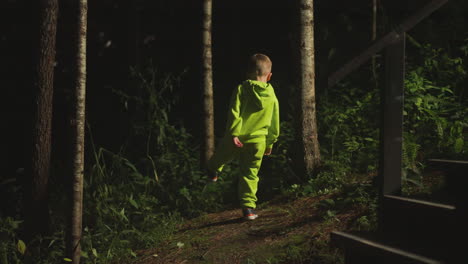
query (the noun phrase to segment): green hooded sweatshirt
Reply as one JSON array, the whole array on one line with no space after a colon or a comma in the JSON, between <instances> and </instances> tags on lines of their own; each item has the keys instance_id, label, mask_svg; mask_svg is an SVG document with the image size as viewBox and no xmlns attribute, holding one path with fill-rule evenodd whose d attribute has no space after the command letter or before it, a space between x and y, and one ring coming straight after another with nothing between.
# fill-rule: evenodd
<instances>
[{"instance_id":1,"label":"green hooded sweatshirt","mask_svg":"<svg viewBox=\"0 0 468 264\"><path fill-rule=\"evenodd\" d=\"M240 84L232 95L230 103L230 108L228 112L227 134L233 137L237 136L244 143L251 143L260 142L266 139L266 148L271 148L276 141L279 135L279 105L273 88L271 84L263 82L251 80L247 80Z\"/></svg>"}]
</instances>

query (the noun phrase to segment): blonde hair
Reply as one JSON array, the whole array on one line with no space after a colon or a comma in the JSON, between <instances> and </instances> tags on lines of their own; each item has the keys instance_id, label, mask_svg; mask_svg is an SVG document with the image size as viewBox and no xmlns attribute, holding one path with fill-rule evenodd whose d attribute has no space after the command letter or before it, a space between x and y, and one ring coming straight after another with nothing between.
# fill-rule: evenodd
<instances>
[{"instance_id":1,"label":"blonde hair","mask_svg":"<svg viewBox=\"0 0 468 264\"><path fill-rule=\"evenodd\" d=\"M263 54L258 54L251 55L248 65L248 75L255 76L263 76L268 74L271 72L272 64L272 63L269 57Z\"/></svg>"}]
</instances>

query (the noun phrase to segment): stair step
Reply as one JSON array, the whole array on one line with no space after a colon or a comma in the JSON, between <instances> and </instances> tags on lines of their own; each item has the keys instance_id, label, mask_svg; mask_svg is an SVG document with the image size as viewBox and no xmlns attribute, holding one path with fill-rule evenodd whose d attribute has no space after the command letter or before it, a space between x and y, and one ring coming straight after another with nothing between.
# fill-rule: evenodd
<instances>
[{"instance_id":1,"label":"stair step","mask_svg":"<svg viewBox=\"0 0 468 264\"><path fill-rule=\"evenodd\" d=\"M438 164L443 166L452 167L463 167L468 169L468 161L456 160L438 159L430 159L427 161L431 164Z\"/></svg>"},{"instance_id":2,"label":"stair step","mask_svg":"<svg viewBox=\"0 0 468 264\"><path fill-rule=\"evenodd\" d=\"M456 207L452 205L433 202L422 200L393 195L384 195L384 202L387 201L396 205L400 208L409 208L418 210L422 210L428 213L435 214L440 212L445 213L449 213L455 211Z\"/></svg>"},{"instance_id":3,"label":"stair step","mask_svg":"<svg viewBox=\"0 0 468 264\"><path fill-rule=\"evenodd\" d=\"M457 210L455 206L390 195L385 195L383 199L382 225L381 229L386 239L390 240L392 245L406 249L416 253L439 259L446 260L453 253L459 233L457 231L460 222L457 218Z\"/></svg>"},{"instance_id":4,"label":"stair step","mask_svg":"<svg viewBox=\"0 0 468 264\"><path fill-rule=\"evenodd\" d=\"M345 263L348 264L372 264L377 264L375 263L384 264L396 263L403 264L419 264L423 263L428 264L438 264L442 262L420 255L388 245L384 243L358 235L336 231L331 232L331 242L340 247L345 249Z\"/></svg>"},{"instance_id":5,"label":"stair step","mask_svg":"<svg viewBox=\"0 0 468 264\"><path fill-rule=\"evenodd\" d=\"M428 162L429 167L447 172L448 176L455 176L459 178L459 180L464 180L465 183L467 183L468 173L468 161L455 160L433 159L429 159Z\"/></svg>"},{"instance_id":6,"label":"stair step","mask_svg":"<svg viewBox=\"0 0 468 264\"><path fill-rule=\"evenodd\" d=\"M464 208L468 208L468 192L466 192L466 188L468 185L468 161L453 160L435 159L429 159L428 162L430 167L446 172L445 181L445 191L457 204Z\"/></svg>"}]
</instances>

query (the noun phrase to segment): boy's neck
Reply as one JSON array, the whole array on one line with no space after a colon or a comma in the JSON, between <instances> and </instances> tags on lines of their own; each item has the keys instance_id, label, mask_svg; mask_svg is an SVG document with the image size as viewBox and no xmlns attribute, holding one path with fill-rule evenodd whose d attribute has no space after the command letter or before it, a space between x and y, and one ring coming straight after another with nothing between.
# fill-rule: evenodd
<instances>
[{"instance_id":1,"label":"boy's neck","mask_svg":"<svg viewBox=\"0 0 468 264\"><path fill-rule=\"evenodd\" d=\"M250 80L262 82L267 83L271 78L272 74L270 71L270 73L260 76L253 74L249 76L246 77Z\"/></svg>"},{"instance_id":2,"label":"boy's neck","mask_svg":"<svg viewBox=\"0 0 468 264\"><path fill-rule=\"evenodd\" d=\"M262 82L267 83L268 81L268 80L267 76L258 76L255 78L251 80L253 80Z\"/></svg>"}]
</instances>

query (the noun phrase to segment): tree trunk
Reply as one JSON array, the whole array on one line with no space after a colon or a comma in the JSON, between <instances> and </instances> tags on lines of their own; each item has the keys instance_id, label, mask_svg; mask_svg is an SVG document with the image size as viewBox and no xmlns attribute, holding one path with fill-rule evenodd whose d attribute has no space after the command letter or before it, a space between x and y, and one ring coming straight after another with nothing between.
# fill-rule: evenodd
<instances>
[{"instance_id":1,"label":"tree trunk","mask_svg":"<svg viewBox=\"0 0 468 264\"><path fill-rule=\"evenodd\" d=\"M26 195L26 210L25 214L27 231L30 236L37 234L43 234L47 232L49 227L49 220L47 199L48 193L48 181L50 169L51 143L51 137L53 98L53 89L57 23L58 7L58 0L43 0L39 2L40 9L39 42L37 53L37 61L34 71L34 87L36 91L36 96L34 108L35 112L33 127L32 151L31 156L32 162L30 166L30 178L27 182Z\"/></svg>"},{"instance_id":2,"label":"tree trunk","mask_svg":"<svg viewBox=\"0 0 468 264\"><path fill-rule=\"evenodd\" d=\"M204 141L203 145L201 162L203 168L214 153L214 127L213 92L212 62L212 43L211 39L212 21L212 0L204 0L203 5L203 37L202 35L203 46L202 50L203 56L202 58L203 62L203 99L204 111L203 115L204 121L204 130L203 137Z\"/></svg>"},{"instance_id":3,"label":"tree trunk","mask_svg":"<svg viewBox=\"0 0 468 264\"><path fill-rule=\"evenodd\" d=\"M377 0L371 0L373 1L372 8L372 33L371 40L374 41L376 40L377 34Z\"/></svg>"},{"instance_id":4,"label":"tree trunk","mask_svg":"<svg viewBox=\"0 0 468 264\"><path fill-rule=\"evenodd\" d=\"M377 0L372 0L372 27L371 38L372 42L376 40L377 36ZM376 86L378 85L377 80L376 60L376 56L375 53L372 57L372 73Z\"/></svg>"},{"instance_id":5,"label":"tree trunk","mask_svg":"<svg viewBox=\"0 0 468 264\"><path fill-rule=\"evenodd\" d=\"M142 6L141 1L137 0L131 0L127 2L128 6L129 25L128 30L128 55L129 63L132 70L138 73L141 72L140 65L141 67L141 20L140 15ZM130 75L132 80L130 82L130 87L136 87L136 84L132 75L132 71L130 71Z\"/></svg>"},{"instance_id":6,"label":"tree trunk","mask_svg":"<svg viewBox=\"0 0 468 264\"><path fill-rule=\"evenodd\" d=\"M301 133L303 145L305 170L308 175L311 175L313 171L320 163L320 159L319 144L317 134L316 107L315 92L315 69L314 46L314 25L313 4L313 0L301 0L300 5L300 9L301 29L300 33L301 75L301 108L302 112L301 117L302 133Z\"/></svg>"},{"instance_id":7,"label":"tree trunk","mask_svg":"<svg viewBox=\"0 0 468 264\"><path fill-rule=\"evenodd\" d=\"M75 18L74 25L74 54L75 58L74 73L74 109L71 120L72 126L73 143L72 150L73 163L72 168L72 197L71 220L71 231L70 240L67 244L67 255L72 259L72 263L77 264L80 262L81 247L80 244L82 233L82 214L83 192L84 156L85 116L86 73L86 51L87 17L87 0L78 0L74 7L74 14Z\"/></svg>"}]
</instances>

